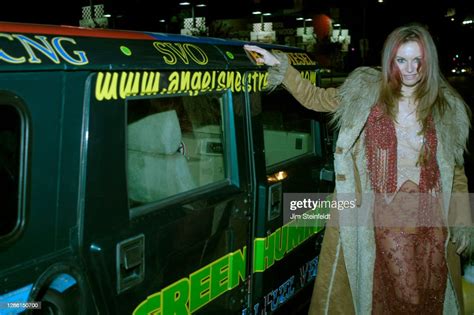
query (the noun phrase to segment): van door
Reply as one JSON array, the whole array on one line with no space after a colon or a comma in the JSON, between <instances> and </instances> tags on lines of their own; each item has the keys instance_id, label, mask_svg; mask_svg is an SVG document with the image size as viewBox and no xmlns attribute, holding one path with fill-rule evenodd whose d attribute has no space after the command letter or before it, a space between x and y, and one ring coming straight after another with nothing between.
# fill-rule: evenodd
<instances>
[{"instance_id":1,"label":"van door","mask_svg":"<svg viewBox=\"0 0 474 315\"><path fill-rule=\"evenodd\" d=\"M0 181L2 206L0 212L0 275L2 282L0 286L0 302L25 302L29 301L42 302L42 309L45 313L56 307L63 312L74 308L73 302L62 309L67 302L80 300L85 306L87 286L83 281L81 265L76 255L75 248L77 241L76 234L79 151L84 74L79 71L67 74L63 72L49 71L13 71L0 73Z\"/></svg>"},{"instance_id":2,"label":"van door","mask_svg":"<svg viewBox=\"0 0 474 315\"><path fill-rule=\"evenodd\" d=\"M292 211L288 207L289 201L302 201L317 197L324 200L333 189L333 184L331 168L332 162L327 117L323 114L309 110L300 105L286 90L278 89L272 92L262 92L248 98L255 100L250 106L260 103L260 113L252 117L253 142L255 153L257 196L255 216L253 271L253 303L249 312L253 314L266 314L287 307L293 311L307 307L316 273L324 220L293 220ZM307 294L304 299L289 308L291 303L303 294ZM313 205L306 210L313 210Z\"/></svg>"},{"instance_id":3,"label":"van door","mask_svg":"<svg viewBox=\"0 0 474 315\"><path fill-rule=\"evenodd\" d=\"M90 107L87 148L87 173L84 208L84 253L101 312L113 314L147 314L155 311L162 314L187 313L221 314L225 311L239 311L245 307L247 299L246 289L249 270L247 264L250 208L249 179L244 166L248 163L244 135L244 117L235 108L243 108L243 97L234 98L229 91L179 94L163 93L130 97L104 93L104 83L98 75L93 81L96 91L92 96ZM119 75L119 81L131 73Z\"/></svg>"}]
</instances>

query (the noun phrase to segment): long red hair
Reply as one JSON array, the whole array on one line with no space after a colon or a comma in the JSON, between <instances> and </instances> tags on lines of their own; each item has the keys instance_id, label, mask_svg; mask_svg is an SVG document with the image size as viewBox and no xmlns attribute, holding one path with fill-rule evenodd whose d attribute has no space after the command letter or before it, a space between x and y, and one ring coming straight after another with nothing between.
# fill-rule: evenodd
<instances>
[{"instance_id":1,"label":"long red hair","mask_svg":"<svg viewBox=\"0 0 474 315\"><path fill-rule=\"evenodd\" d=\"M421 133L425 134L428 122L428 117L436 110L441 116L448 105L442 92L442 88L446 87L453 93L457 95L456 91L447 83L440 71L437 51L433 40L427 29L420 25L409 25L400 27L394 30L387 38L384 45L382 55L382 79L379 102L384 108L384 112L394 120L398 111L398 102L401 97L401 92L402 80L400 72L396 64L396 54L401 45L412 41L419 44L422 54L422 58L418 68L418 72L421 78L415 90L415 99L418 103L417 108L417 117L422 125Z\"/></svg>"}]
</instances>

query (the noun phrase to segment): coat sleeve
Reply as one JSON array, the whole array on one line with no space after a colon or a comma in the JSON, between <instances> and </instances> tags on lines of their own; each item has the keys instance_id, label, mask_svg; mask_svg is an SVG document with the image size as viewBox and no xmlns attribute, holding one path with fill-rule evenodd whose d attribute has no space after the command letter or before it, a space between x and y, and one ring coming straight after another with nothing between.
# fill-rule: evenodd
<instances>
[{"instance_id":1,"label":"coat sleeve","mask_svg":"<svg viewBox=\"0 0 474 315\"><path fill-rule=\"evenodd\" d=\"M455 166L454 173L452 195L450 206L450 209L452 240L459 240L465 237L467 238L469 243L467 251L468 256L474 252L474 232L472 226L472 221L468 188L468 181L465 173L464 166Z\"/></svg>"},{"instance_id":2,"label":"coat sleeve","mask_svg":"<svg viewBox=\"0 0 474 315\"><path fill-rule=\"evenodd\" d=\"M314 86L309 80L302 78L299 72L289 64L287 56L284 54L274 54L280 61L280 66L271 67L269 70L269 76L268 80L270 89L282 84L295 98L295 99L305 107L309 109L321 112L331 112L337 109L339 102L337 95L338 95L337 88L322 88Z\"/></svg>"},{"instance_id":3,"label":"coat sleeve","mask_svg":"<svg viewBox=\"0 0 474 315\"><path fill-rule=\"evenodd\" d=\"M321 112L332 112L338 107L339 103L337 97L337 89L333 88L322 88L315 86L307 79L303 79L297 70L290 66L289 66L284 79L283 82L284 87L305 107L309 109Z\"/></svg>"},{"instance_id":4,"label":"coat sleeve","mask_svg":"<svg viewBox=\"0 0 474 315\"><path fill-rule=\"evenodd\" d=\"M455 166L454 172L453 185L453 192L456 193L468 193L468 182L467 177L465 174L464 166Z\"/></svg>"}]
</instances>

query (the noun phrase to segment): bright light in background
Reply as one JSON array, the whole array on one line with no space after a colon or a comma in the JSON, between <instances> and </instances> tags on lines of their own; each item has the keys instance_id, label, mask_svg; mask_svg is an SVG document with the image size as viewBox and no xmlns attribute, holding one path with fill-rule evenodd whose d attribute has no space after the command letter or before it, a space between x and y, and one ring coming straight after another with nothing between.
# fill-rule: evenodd
<instances>
[{"instance_id":1,"label":"bright light in background","mask_svg":"<svg viewBox=\"0 0 474 315\"><path fill-rule=\"evenodd\" d=\"M301 21L305 19L303 17L299 17L295 19L299 21Z\"/></svg>"},{"instance_id":2,"label":"bright light in background","mask_svg":"<svg viewBox=\"0 0 474 315\"><path fill-rule=\"evenodd\" d=\"M287 178L288 176L288 175L286 171L282 171L269 175L267 175L267 182L272 183L279 182Z\"/></svg>"},{"instance_id":3,"label":"bright light in background","mask_svg":"<svg viewBox=\"0 0 474 315\"><path fill-rule=\"evenodd\" d=\"M473 22L473 20L471 19L467 19L463 21L462 24L465 25L472 24Z\"/></svg>"},{"instance_id":4,"label":"bright light in background","mask_svg":"<svg viewBox=\"0 0 474 315\"><path fill-rule=\"evenodd\" d=\"M190 2L180 2L179 5L186 6L186 5L190 5Z\"/></svg>"},{"instance_id":5,"label":"bright light in background","mask_svg":"<svg viewBox=\"0 0 474 315\"><path fill-rule=\"evenodd\" d=\"M159 22L161 23L165 23L165 20L164 19L160 19Z\"/></svg>"},{"instance_id":6,"label":"bright light in background","mask_svg":"<svg viewBox=\"0 0 474 315\"><path fill-rule=\"evenodd\" d=\"M273 14L266 12L268 13L263 13L264 16L270 16Z\"/></svg>"},{"instance_id":7,"label":"bright light in background","mask_svg":"<svg viewBox=\"0 0 474 315\"><path fill-rule=\"evenodd\" d=\"M260 11L253 11L252 14L257 15L262 14L262 12Z\"/></svg>"},{"instance_id":8,"label":"bright light in background","mask_svg":"<svg viewBox=\"0 0 474 315\"><path fill-rule=\"evenodd\" d=\"M383 3L385 1L381 0L378 0L378 3Z\"/></svg>"},{"instance_id":9,"label":"bright light in background","mask_svg":"<svg viewBox=\"0 0 474 315\"><path fill-rule=\"evenodd\" d=\"M202 3L198 4L197 3L196 7L206 7L206 4Z\"/></svg>"},{"instance_id":10,"label":"bright light in background","mask_svg":"<svg viewBox=\"0 0 474 315\"><path fill-rule=\"evenodd\" d=\"M308 18L306 19L304 20L306 21L312 21L312 18Z\"/></svg>"}]
</instances>

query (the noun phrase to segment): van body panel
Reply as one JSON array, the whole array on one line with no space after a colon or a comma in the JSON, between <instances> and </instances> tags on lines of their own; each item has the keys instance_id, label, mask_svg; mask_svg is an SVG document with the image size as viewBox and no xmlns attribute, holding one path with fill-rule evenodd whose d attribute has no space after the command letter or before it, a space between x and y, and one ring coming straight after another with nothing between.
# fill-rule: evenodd
<instances>
[{"instance_id":1,"label":"van body panel","mask_svg":"<svg viewBox=\"0 0 474 315\"><path fill-rule=\"evenodd\" d=\"M267 93L267 68L251 63L241 46L247 42L144 32L97 30L0 22L0 106L1 184L9 193L5 224L0 227L0 300L20 289L28 293L28 301L42 301L44 306L65 307L65 313L142 314L154 313L239 314L271 313L288 304L310 286L316 275L321 229L306 230L298 243L275 256L264 249L277 239L283 240L292 228L284 219L283 199L286 194L300 192L329 193L334 184L320 179L320 171L332 162L326 116L302 108L281 89ZM302 49L262 43L264 48L287 53L292 64L308 79L317 82L317 65Z\"/></svg>"}]
</instances>

